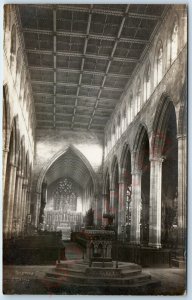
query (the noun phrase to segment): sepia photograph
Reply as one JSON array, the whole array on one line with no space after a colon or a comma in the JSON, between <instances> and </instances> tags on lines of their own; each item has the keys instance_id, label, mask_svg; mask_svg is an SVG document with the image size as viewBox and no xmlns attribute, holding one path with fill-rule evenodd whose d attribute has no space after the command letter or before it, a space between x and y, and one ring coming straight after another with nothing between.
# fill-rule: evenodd
<instances>
[{"instance_id":1,"label":"sepia photograph","mask_svg":"<svg viewBox=\"0 0 192 300\"><path fill-rule=\"evenodd\" d=\"M2 50L3 54L2 145L2 226L3 270L2 290L4 295L152 295L179 296L187 294L187 165L187 134L188 24L188 4L134 3L86 3L36 3L5 4L3 10L3 29Z\"/></svg>"}]
</instances>

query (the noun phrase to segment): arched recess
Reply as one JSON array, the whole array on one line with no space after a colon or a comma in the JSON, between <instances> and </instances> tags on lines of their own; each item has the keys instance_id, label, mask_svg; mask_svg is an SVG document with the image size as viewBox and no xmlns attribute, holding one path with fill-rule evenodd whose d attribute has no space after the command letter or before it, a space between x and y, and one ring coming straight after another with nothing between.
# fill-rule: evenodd
<instances>
[{"instance_id":1,"label":"arched recess","mask_svg":"<svg viewBox=\"0 0 192 300\"><path fill-rule=\"evenodd\" d=\"M16 66L16 85L20 86L19 85L19 81L21 73L22 65L22 51L20 46L17 51Z\"/></svg>"},{"instance_id":2,"label":"arched recess","mask_svg":"<svg viewBox=\"0 0 192 300\"><path fill-rule=\"evenodd\" d=\"M175 13L175 15L173 18L172 26L170 31L168 31L167 44L167 67L171 67L170 66L176 58L178 53L178 48L179 34L178 30L179 26L179 19L177 13Z\"/></svg>"},{"instance_id":3,"label":"arched recess","mask_svg":"<svg viewBox=\"0 0 192 300\"><path fill-rule=\"evenodd\" d=\"M110 203L111 208L111 212L114 214L115 218L115 225L118 226L118 221L119 203L119 166L118 161L116 156L115 155L112 161L111 170L111 189L112 191L110 199L111 205Z\"/></svg>"},{"instance_id":4,"label":"arched recess","mask_svg":"<svg viewBox=\"0 0 192 300\"><path fill-rule=\"evenodd\" d=\"M144 77L144 102L147 101L150 96L151 90L151 65L149 60L145 68Z\"/></svg>"},{"instance_id":5,"label":"arched recess","mask_svg":"<svg viewBox=\"0 0 192 300\"><path fill-rule=\"evenodd\" d=\"M154 85L157 86L161 80L163 76L163 44L161 40L158 40L155 53L155 57L154 70Z\"/></svg>"},{"instance_id":6,"label":"arched recess","mask_svg":"<svg viewBox=\"0 0 192 300\"><path fill-rule=\"evenodd\" d=\"M97 204L95 201L98 195L98 185L96 176L94 171L92 167L88 161L82 153L77 149L71 145L64 150L58 153L53 157L50 160L43 168L38 179L36 191L40 194L42 194L42 185L46 182L48 188L55 182L59 179L66 178L73 181L79 186L80 186L83 194L82 199L82 213L85 214L87 210L92 207L95 211L95 216L97 212L96 209Z\"/></svg>"},{"instance_id":7,"label":"arched recess","mask_svg":"<svg viewBox=\"0 0 192 300\"><path fill-rule=\"evenodd\" d=\"M76 148L72 145L69 146L65 148L67 149L60 151L49 160L44 166L41 171L40 175L39 175L36 187L36 192L41 193L41 187L46 174L48 170L54 163L57 160L62 156L68 151L71 150L85 165L89 171L92 179L93 180L94 192L97 196L98 190L98 185L96 176L94 171L91 165L84 155Z\"/></svg>"},{"instance_id":8,"label":"arched recess","mask_svg":"<svg viewBox=\"0 0 192 300\"><path fill-rule=\"evenodd\" d=\"M126 143L123 147L122 153L120 161L120 165L121 173L120 177L122 178L123 184L123 197L122 201L124 202L122 206L122 212L121 219L123 222L125 226L124 230L125 236L127 241L130 242L131 212L132 192L132 174L131 159L131 155L130 146Z\"/></svg>"},{"instance_id":9,"label":"arched recess","mask_svg":"<svg viewBox=\"0 0 192 300\"><path fill-rule=\"evenodd\" d=\"M164 94L161 98L157 109L154 121L153 127L152 150L152 157L158 157L162 158L162 174L159 175L162 177L161 192L161 244L165 247L169 247L177 244L177 230L178 222L177 218L178 208L178 150L177 129L177 125L175 108L171 99L168 95Z\"/></svg>"},{"instance_id":10,"label":"arched recess","mask_svg":"<svg viewBox=\"0 0 192 300\"><path fill-rule=\"evenodd\" d=\"M15 64L16 47L16 28L15 23L12 27L11 34L11 38L10 53L10 64L12 68L13 64Z\"/></svg>"},{"instance_id":11,"label":"arched recess","mask_svg":"<svg viewBox=\"0 0 192 300\"><path fill-rule=\"evenodd\" d=\"M135 189L137 192L133 201L137 201L137 206L140 207L135 208L138 212L140 216L140 220L136 220L141 224L137 224L140 230L140 244L147 245L149 241L149 211L150 189L150 163L149 156L150 150L148 133L147 128L145 124L140 124L135 139L133 151L134 155L133 173L135 177L133 181L132 193L135 194ZM141 199L137 199L138 196ZM134 202L132 205L134 206Z\"/></svg>"}]
</instances>

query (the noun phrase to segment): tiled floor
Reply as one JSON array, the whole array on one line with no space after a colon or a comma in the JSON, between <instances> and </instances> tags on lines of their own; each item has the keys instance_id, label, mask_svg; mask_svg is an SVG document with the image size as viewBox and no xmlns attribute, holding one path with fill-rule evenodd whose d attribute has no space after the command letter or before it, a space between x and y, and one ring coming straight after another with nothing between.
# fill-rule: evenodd
<instances>
[{"instance_id":1,"label":"tiled floor","mask_svg":"<svg viewBox=\"0 0 192 300\"><path fill-rule=\"evenodd\" d=\"M5 294L47 294L47 290L45 288L41 283L40 279L44 278L46 272L52 269L55 266L36 266L4 266L3 273L3 290ZM149 273L153 278L161 281L161 286L157 292L160 295L176 295L185 293L185 271L181 269L173 268L143 268L143 271ZM82 259L82 253L81 248L72 243L66 243L66 255L67 259Z\"/></svg>"}]
</instances>

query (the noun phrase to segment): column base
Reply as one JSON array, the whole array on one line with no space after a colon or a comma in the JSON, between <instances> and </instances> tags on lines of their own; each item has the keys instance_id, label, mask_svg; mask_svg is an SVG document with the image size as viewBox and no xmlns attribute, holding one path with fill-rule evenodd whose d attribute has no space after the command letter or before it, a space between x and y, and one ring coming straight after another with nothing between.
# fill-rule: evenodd
<instances>
[{"instance_id":1,"label":"column base","mask_svg":"<svg viewBox=\"0 0 192 300\"><path fill-rule=\"evenodd\" d=\"M130 244L133 245L137 246L141 246L141 243L137 241L130 241Z\"/></svg>"},{"instance_id":2,"label":"column base","mask_svg":"<svg viewBox=\"0 0 192 300\"><path fill-rule=\"evenodd\" d=\"M150 243L149 241L148 246L150 247L159 249L162 248L162 247L161 243Z\"/></svg>"}]
</instances>

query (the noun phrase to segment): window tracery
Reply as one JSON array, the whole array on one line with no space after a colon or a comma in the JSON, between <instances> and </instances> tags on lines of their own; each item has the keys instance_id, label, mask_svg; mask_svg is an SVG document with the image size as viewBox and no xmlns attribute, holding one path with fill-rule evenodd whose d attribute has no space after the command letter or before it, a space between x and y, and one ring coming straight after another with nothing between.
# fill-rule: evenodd
<instances>
[{"instance_id":1,"label":"window tracery","mask_svg":"<svg viewBox=\"0 0 192 300\"><path fill-rule=\"evenodd\" d=\"M150 63L148 63L145 71L144 86L144 99L145 101L149 98L150 94L150 84L151 68Z\"/></svg>"},{"instance_id":2,"label":"window tracery","mask_svg":"<svg viewBox=\"0 0 192 300\"><path fill-rule=\"evenodd\" d=\"M55 205L54 209L56 210L67 211L76 211L77 205L77 196L75 192L71 181L69 181L66 177L65 179L61 181L58 183L56 188L52 195L54 200L54 205Z\"/></svg>"},{"instance_id":3,"label":"window tracery","mask_svg":"<svg viewBox=\"0 0 192 300\"><path fill-rule=\"evenodd\" d=\"M163 66L163 50L162 43L159 41L156 54L156 62L155 73L156 71L155 81L156 85L160 82L162 78Z\"/></svg>"}]
</instances>

